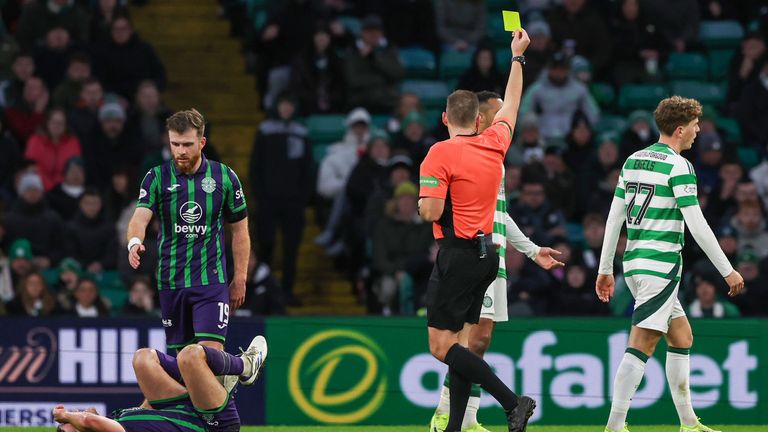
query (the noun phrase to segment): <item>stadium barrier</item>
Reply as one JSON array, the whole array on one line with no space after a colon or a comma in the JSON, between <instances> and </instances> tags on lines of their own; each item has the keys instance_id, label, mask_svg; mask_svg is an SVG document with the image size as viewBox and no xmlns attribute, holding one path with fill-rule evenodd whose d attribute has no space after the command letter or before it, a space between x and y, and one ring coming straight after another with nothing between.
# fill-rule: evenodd
<instances>
[{"instance_id":1,"label":"stadium barrier","mask_svg":"<svg viewBox=\"0 0 768 432\"><path fill-rule=\"evenodd\" d=\"M421 318L307 318L231 319L227 347L230 352L246 346L254 334L266 334L270 348L266 371L254 388L240 389L235 397L243 424L423 424L428 421L437 402L446 368L428 354L425 324ZM138 404L142 400L130 365L134 350L146 346L162 349L165 335L158 319L20 319L0 318L0 426L53 425L49 410L60 401L75 407L97 406L101 413ZM613 376L624 352L629 322L625 319L534 319L517 319L498 325L487 360L513 390L535 396L540 403L533 420L540 424L603 424L609 409ZM695 339L692 354L692 394L697 413L711 423L768 424L768 320L693 320ZM665 347L663 341L646 368L646 375L633 402L632 424L674 423L676 418L664 374ZM482 399L481 421L501 424L502 412L487 394Z\"/></svg>"},{"instance_id":2,"label":"stadium barrier","mask_svg":"<svg viewBox=\"0 0 768 432\"><path fill-rule=\"evenodd\" d=\"M428 353L425 323L422 319L365 317L361 318L288 318L267 320L267 334L271 342L267 378L266 420L268 424L427 424L437 403L446 369ZM614 375L625 350L629 319L564 319L532 318L515 320L498 326L486 358L502 379L515 390L535 397L540 402L532 420L539 424L601 424L607 419ZM768 424L768 320L701 320L693 322L695 337L691 360L691 391L696 412L710 423ZM648 362L645 377L633 401L632 424L676 423L677 418L666 382L664 367L667 346L661 341L655 355ZM483 395L480 419L490 424L503 423L503 412L489 395Z\"/></svg>"}]
</instances>

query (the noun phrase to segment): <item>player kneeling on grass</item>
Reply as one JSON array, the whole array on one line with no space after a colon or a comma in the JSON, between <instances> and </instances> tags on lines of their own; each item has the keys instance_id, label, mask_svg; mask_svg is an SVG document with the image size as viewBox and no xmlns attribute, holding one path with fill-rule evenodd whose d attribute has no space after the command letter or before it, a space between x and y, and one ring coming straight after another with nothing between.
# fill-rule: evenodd
<instances>
[{"instance_id":1,"label":"player kneeling on grass","mask_svg":"<svg viewBox=\"0 0 768 432\"><path fill-rule=\"evenodd\" d=\"M690 388L690 350L693 341L692 330L677 296L682 272L682 249L686 222L694 239L729 285L729 296L739 295L744 286L743 277L733 269L703 215L697 199L697 179L692 165L680 153L690 149L699 129L698 120L702 112L701 105L696 100L673 96L660 102L654 113L661 134L660 142L632 154L623 165L607 221L596 287L599 299L607 303L614 294L613 262L621 226L626 222L628 240L623 259L624 274L627 285L636 300L627 349L616 373L612 404L606 432L628 432L625 422L632 398L643 377L646 363L663 334L667 341L666 373L671 393L681 423L680 432L717 432L700 423L692 407Z\"/></svg>"},{"instance_id":2,"label":"player kneeling on grass","mask_svg":"<svg viewBox=\"0 0 768 432\"><path fill-rule=\"evenodd\" d=\"M195 344L185 347L176 358L146 347L136 352L133 364L139 386L148 401L146 406L117 410L109 417L99 415L94 411L67 411L62 404L53 409L54 419L62 425L57 430L64 432L230 432L240 431L240 419L231 393L239 382L245 385L253 385L267 356L267 341L261 336L257 336L239 357L216 349ZM216 376L225 376L223 386Z\"/></svg>"}]
</instances>

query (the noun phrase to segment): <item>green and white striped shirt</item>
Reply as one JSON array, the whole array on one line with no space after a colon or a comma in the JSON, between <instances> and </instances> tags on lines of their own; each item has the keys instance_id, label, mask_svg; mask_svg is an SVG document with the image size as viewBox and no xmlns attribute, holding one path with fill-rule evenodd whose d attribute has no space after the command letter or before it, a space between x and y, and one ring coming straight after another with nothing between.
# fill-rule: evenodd
<instances>
[{"instance_id":1,"label":"green and white striped shirt","mask_svg":"<svg viewBox=\"0 0 768 432\"><path fill-rule=\"evenodd\" d=\"M504 183L505 173L505 169L502 164L502 178L497 197L497 203L494 215L494 220L492 236L492 243L499 246L498 252L500 261L497 276L497 278L507 279L505 263L507 237L506 216L507 218L506 197Z\"/></svg>"},{"instance_id":2,"label":"green and white striped shirt","mask_svg":"<svg viewBox=\"0 0 768 432\"><path fill-rule=\"evenodd\" d=\"M678 276L670 274L671 270L682 265L681 251L683 247L685 226L681 208L698 204L697 193L697 180L693 167L688 161L665 144L657 143L633 154L624 163L615 192L615 196L624 200L626 207L627 244L623 259L625 276L640 275L651 275L666 278Z\"/></svg>"}]
</instances>

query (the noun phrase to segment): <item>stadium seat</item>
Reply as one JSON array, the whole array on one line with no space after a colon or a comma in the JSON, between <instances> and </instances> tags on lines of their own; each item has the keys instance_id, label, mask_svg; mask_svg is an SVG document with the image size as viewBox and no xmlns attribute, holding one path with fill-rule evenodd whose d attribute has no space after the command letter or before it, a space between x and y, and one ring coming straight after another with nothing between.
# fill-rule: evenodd
<instances>
[{"instance_id":1,"label":"stadium seat","mask_svg":"<svg viewBox=\"0 0 768 432\"><path fill-rule=\"evenodd\" d=\"M313 157L314 161L318 164L324 159L327 154L329 145L320 143L314 143L312 148L313 152Z\"/></svg>"},{"instance_id":2,"label":"stadium seat","mask_svg":"<svg viewBox=\"0 0 768 432\"><path fill-rule=\"evenodd\" d=\"M497 68L503 74L509 71L509 66L511 61L512 55L511 51L508 46L504 48L499 48L496 50L495 57Z\"/></svg>"},{"instance_id":3,"label":"stadium seat","mask_svg":"<svg viewBox=\"0 0 768 432\"><path fill-rule=\"evenodd\" d=\"M740 145L742 143L742 139L740 127L736 119L724 117L718 117L716 123L717 128L722 129L725 133L727 141Z\"/></svg>"},{"instance_id":4,"label":"stadium seat","mask_svg":"<svg viewBox=\"0 0 768 432\"><path fill-rule=\"evenodd\" d=\"M425 109L435 108L441 108L445 105L445 101L450 92L449 88L443 81L417 80L407 80L402 83L401 88L401 92L410 92L419 96Z\"/></svg>"},{"instance_id":5,"label":"stadium seat","mask_svg":"<svg viewBox=\"0 0 768 432\"><path fill-rule=\"evenodd\" d=\"M737 152L739 159L742 165L745 170L749 170L758 165L761 161L760 155L758 153L755 149L747 147L738 147Z\"/></svg>"},{"instance_id":6,"label":"stadium seat","mask_svg":"<svg viewBox=\"0 0 768 432\"><path fill-rule=\"evenodd\" d=\"M117 315L123 308L129 297L129 292L125 289L115 290L117 289L101 289L100 293L101 297L109 301L113 315Z\"/></svg>"},{"instance_id":7,"label":"stadium seat","mask_svg":"<svg viewBox=\"0 0 768 432\"><path fill-rule=\"evenodd\" d=\"M596 133L598 134L606 132L610 132L623 133L628 126L628 122L626 118L621 116L611 115L607 114L603 114L597 124L595 128Z\"/></svg>"},{"instance_id":8,"label":"stadium seat","mask_svg":"<svg viewBox=\"0 0 768 432\"><path fill-rule=\"evenodd\" d=\"M605 83L596 82L591 84L590 89L591 94L601 107L608 108L612 107L615 101L616 96L614 89L609 83Z\"/></svg>"},{"instance_id":9,"label":"stadium seat","mask_svg":"<svg viewBox=\"0 0 768 432\"><path fill-rule=\"evenodd\" d=\"M246 13L249 18L253 18L256 13L264 8L266 4L266 0L245 0L246 8Z\"/></svg>"},{"instance_id":10,"label":"stadium seat","mask_svg":"<svg viewBox=\"0 0 768 432\"><path fill-rule=\"evenodd\" d=\"M462 52L448 51L441 54L439 71L441 79L452 79L460 77L471 65L473 54L472 52Z\"/></svg>"},{"instance_id":11,"label":"stadium seat","mask_svg":"<svg viewBox=\"0 0 768 432\"><path fill-rule=\"evenodd\" d=\"M674 81L671 86L673 94L686 97L694 98L698 100L703 104L718 106L722 105L725 100L726 95L721 86L713 83L697 81Z\"/></svg>"},{"instance_id":12,"label":"stadium seat","mask_svg":"<svg viewBox=\"0 0 768 432\"><path fill-rule=\"evenodd\" d=\"M443 109L432 109L424 111L424 119L428 128L432 128L438 125L441 120Z\"/></svg>"},{"instance_id":13,"label":"stadium seat","mask_svg":"<svg viewBox=\"0 0 768 432\"><path fill-rule=\"evenodd\" d=\"M668 78L675 80L685 79L700 80L706 80L708 76L709 67L707 59L704 55L693 53L671 53L665 67Z\"/></svg>"},{"instance_id":14,"label":"stadium seat","mask_svg":"<svg viewBox=\"0 0 768 432\"><path fill-rule=\"evenodd\" d=\"M511 43L512 35L504 30L504 25L502 15L500 12L488 14L487 23L487 34L490 40L498 47L502 47L506 46L509 52L509 44Z\"/></svg>"},{"instance_id":15,"label":"stadium seat","mask_svg":"<svg viewBox=\"0 0 768 432\"><path fill-rule=\"evenodd\" d=\"M338 19L344 26L352 35L357 36L361 33L362 27L361 21L357 18L353 16L339 16Z\"/></svg>"},{"instance_id":16,"label":"stadium seat","mask_svg":"<svg viewBox=\"0 0 768 432\"><path fill-rule=\"evenodd\" d=\"M405 48L400 50L400 60L404 67L408 78L434 78L436 70L436 63L434 54L426 49L418 48Z\"/></svg>"},{"instance_id":17,"label":"stadium seat","mask_svg":"<svg viewBox=\"0 0 768 432\"><path fill-rule=\"evenodd\" d=\"M323 143L334 142L342 139L346 131L345 123L345 116L340 114L328 114L326 115L312 115L307 118L307 125L309 137L316 143Z\"/></svg>"},{"instance_id":18,"label":"stadium seat","mask_svg":"<svg viewBox=\"0 0 768 432\"><path fill-rule=\"evenodd\" d=\"M701 21L699 28L699 39L703 45L709 49L732 48L736 48L739 44L744 35L744 31L740 23L734 20L724 20L722 21Z\"/></svg>"},{"instance_id":19,"label":"stadium seat","mask_svg":"<svg viewBox=\"0 0 768 432\"><path fill-rule=\"evenodd\" d=\"M390 116L386 114L375 114L371 116L372 123L374 127L386 131L387 127L388 119L389 121Z\"/></svg>"},{"instance_id":20,"label":"stadium seat","mask_svg":"<svg viewBox=\"0 0 768 432\"><path fill-rule=\"evenodd\" d=\"M583 231L583 226L579 223L567 223L566 226L567 237L572 245L576 245L584 240Z\"/></svg>"},{"instance_id":21,"label":"stadium seat","mask_svg":"<svg viewBox=\"0 0 768 432\"><path fill-rule=\"evenodd\" d=\"M727 49L722 50L713 50L708 53L709 61L709 65L710 79L715 80L720 80L727 77L731 61L736 50Z\"/></svg>"},{"instance_id":22,"label":"stadium seat","mask_svg":"<svg viewBox=\"0 0 768 432\"><path fill-rule=\"evenodd\" d=\"M622 111L626 112L638 109L644 109L651 110L655 109L659 101L669 95L667 88L662 85L646 84L648 85L638 84L629 84L622 87L620 91L618 102L619 107Z\"/></svg>"},{"instance_id":23,"label":"stadium seat","mask_svg":"<svg viewBox=\"0 0 768 432\"><path fill-rule=\"evenodd\" d=\"M254 14L253 19L253 29L258 30L262 28L266 23L268 18L268 16L267 12L263 10L259 10Z\"/></svg>"},{"instance_id":24,"label":"stadium seat","mask_svg":"<svg viewBox=\"0 0 768 432\"><path fill-rule=\"evenodd\" d=\"M487 0L487 8L489 15L494 14L500 15L500 10L509 10L512 6L512 2L509 0Z\"/></svg>"}]
</instances>

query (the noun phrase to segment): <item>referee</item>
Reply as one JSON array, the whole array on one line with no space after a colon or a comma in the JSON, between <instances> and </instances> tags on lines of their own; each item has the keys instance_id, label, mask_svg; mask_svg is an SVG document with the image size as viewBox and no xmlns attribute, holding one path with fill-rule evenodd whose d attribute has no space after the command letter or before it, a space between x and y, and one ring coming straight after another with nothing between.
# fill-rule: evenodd
<instances>
[{"instance_id":1,"label":"referee","mask_svg":"<svg viewBox=\"0 0 768 432\"><path fill-rule=\"evenodd\" d=\"M457 90L448 97L443 122L448 128L450 138L432 146L420 169L420 213L424 219L433 223L433 232L440 248L427 291L427 307L429 346L433 356L449 366L450 415L445 432L460 432L464 413L473 383L477 383L497 400L505 410L509 432L523 432L535 407L535 401L527 396L518 397L498 378L484 360L467 349L468 342L463 329L478 323L485 291L496 276L499 264L498 254L491 238L498 189L501 182L503 161L511 139L522 91L522 67L525 62L523 54L530 41L526 31L514 32L511 47L513 58L503 104L490 127L478 135L479 115L479 98L471 91Z\"/></svg>"},{"instance_id":2,"label":"referee","mask_svg":"<svg viewBox=\"0 0 768 432\"><path fill-rule=\"evenodd\" d=\"M166 122L169 135L172 160L155 167L147 173L142 183L136 210L129 224L127 233L130 265L135 269L140 265L140 254L146 249L142 243L147 225L154 214L159 216L161 228L158 237L159 260L157 274L162 319L168 348L180 350L193 342L222 351L226 336L230 312L240 307L244 301L246 272L250 251L246 202L240 181L232 169L221 163L207 160L201 153L206 141L204 134L205 123L203 117L196 109L175 112ZM223 222L230 223L233 235L234 276L228 288L227 283Z\"/></svg>"}]
</instances>

